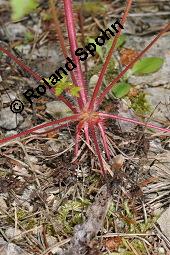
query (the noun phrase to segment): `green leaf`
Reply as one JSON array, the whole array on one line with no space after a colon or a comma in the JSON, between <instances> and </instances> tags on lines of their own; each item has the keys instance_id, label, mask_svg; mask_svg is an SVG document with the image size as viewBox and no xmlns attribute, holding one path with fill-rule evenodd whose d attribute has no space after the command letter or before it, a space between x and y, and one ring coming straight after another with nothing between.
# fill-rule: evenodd
<instances>
[{"instance_id":1,"label":"green leaf","mask_svg":"<svg viewBox=\"0 0 170 255\"><path fill-rule=\"evenodd\" d=\"M64 90L63 88L59 87L56 86L54 89L55 90L55 94L58 96L60 96Z\"/></svg>"},{"instance_id":2,"label":"green leaf","mask_svg":"<svg viewBox=\"0 0 170 255\"><path fill-rule=\"evenodd\" d=\"M15 21L16 21L22 18L26 15L29 14L29 13L37 8L38 4L37 0L10 0L12 9L12 20Z\"/></svg>"},{"instance_id":3,"label":"green leaf","mask_svg":"<svg viewBox=\"0 0 170 255\"><path fill-rule=\"evenodd\" d=\"M46 78L47 82L54 88L56 96L60 96L65 90L69 92L72 96L79 97L79 95L80 87L74 85L72 82L68 81L68 78L65 74L62 79L60 80L62 81L57 82L55 86L50 82L49 78Z\"/></svg>"},{"instance_id":4,"label":"green leaf","mask_svg":"<svg viewBox=\"0 0 170 255\"><path fill-rule=\"evenodd\" d=\"M141 75L153 73L159 70L162 66L164 62L164 59L159 57L148 57L137 61L134 65L132 69L131 68L132 74L138 75Z\"/></svg>"},{"instance_id":5,"label":"green leaf","mask_svg":"<svg viewBox=\"0 0 170 255\"><path fill-rule=\"evenodd\" d=\"M100 57L103 62L104 58L102 47L97 45L96 44L95 40L92 38L88 38L88 42L90 43L94 43L96 46L96 51L97 53Z\"/></svg>"},{"instance_id":6,"label":"green leaf","mask_svg":"<svg viewBox=\"0 0 170 255\"><path fill-rule=\"evenodd\" d=\"M131 86L130 84L123 82L119 82L121 83L117 83L112 89L112 91L115 97L120 98L124 97L125 96L129 93Z\"/></svg>"},{"instance_id":7,"label":"green leaf","mask_svg":"<svg viewBox=\"0 0 170 255\"><path fill-rule=\"evenodd\" d=\"M79 95L80 87L74 86L74 87L70 89L70 93L72 96L79 97Z\"/></svg>"}]
</instances>

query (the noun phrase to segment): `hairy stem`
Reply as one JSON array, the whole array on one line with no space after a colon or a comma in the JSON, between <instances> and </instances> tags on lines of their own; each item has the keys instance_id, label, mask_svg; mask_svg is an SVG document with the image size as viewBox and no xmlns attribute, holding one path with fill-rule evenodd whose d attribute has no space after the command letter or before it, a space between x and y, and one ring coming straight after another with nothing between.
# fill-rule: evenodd
<instances>
[{"instance_id":1,"label":"hairy stem","mask_svg":"<svg viewBox=\"0 0 170 255\"><path fill-rule=\"evenodd\" d=\"M13 140L13 139L21 137L29 134L40 129L54 125L59 124L65 122L73 122L78 121L80 115L78 114L74 114L74 115L66 117L61 119L46 123L42 124L27 130L11 136L9 137L4 138L0 140L0 144ZM57 127L56 128L57 130Z\"/></svg>"},{"instance_id":2,"label":"hairy stem","mask_svg":"<svg viewBox=\"0 0 170 255\"><path fill-rule=\"evenodd\" d=\"M87 101L87 92L85 89L85 83L80 63L78 57L75 56L75 51L77 50L78 46L76 36L75 26L74 22L72 6L72 1L70 0L64 0L65 15L67 28L70 45L71 55L75 64L77 65L75 74L76 72L77 81L76 86L77 84L80 88L80 96L78 99L79 106L80 106L82 110L83 107Z\"/></svg>"},{"instance_id":3,"label":"hairy stem","mask_svg":"<svg viewBox=\"0 0 170 255\"><path fill-rule=\"evenodd\" d=\"M51 9L54 22L56 31L56 35L58 35L59 40L62 51L65 58L66 59L68 55L64 40L64 38L60 27L60 23L58 19L58 15L57 10L55 6L54 0L49 0L50 5ZM73 83L76 84L76 78L73 71L70 72Z\"/></svg>"},{"instance_id":4,"label":"hairy stem","mask_svg":"<svg viewBox=\"0 0 170 255\"><path fill-rule=\"evenodd\" d=\"M48 134L49 133L54 131L58 129L61 129L65 127L68 127L69 123L70 122L63 124L62 124L56 127L51 129L47 129L46 131L40 132L33 132L33 134L40 135Z\"/></svg>"},{"instance_id":5,"label":"hairy stem","mask_svg":"<svg viewBox=\"0 0 170 255\"><path fill-rule=\"evenodd\" d=\"M102 122L101 124L100 121L98 124L99 128L103 141L103 146L107 156L108 160L110 160L110 154L108 145L107 140L107 139L104 126Z\"/></svg>"},{"instance_id":6,"label":"hairy stem","mask_svg":"<svg viewBox=\"0 0 170 255\"><path fill-rule=\"evenodd\" d=\"M90 143L89 131L89 127L88 123L85 123L84 126L84 130L86 141L89 146Z\"/></svg>"},{"instance_id":7,"label":"hairy stem","mask_svg":"<svg viewBox=\"0 0 170 255\"><path fill-rule=\"evenodd\" d=\"M152 47L155 43L166 31L170 29L170 24L169 24L165 26L163 30L160 31L160 32L151 42L143 51L139 53L137 57L128 64L125 68L111 83L105 88L103 92L96 101L96 108L100 105L105 97L112 88L124 75L134 64L136 61L140 59L140 57L142 57L146 52L147 51Z\"/></svg>"},{"instance_id":8,"label":"hairy stem","mask_svg":"<svg viewBox=\"0 0 170 255\"><path fill-rule=\"evenodd\" d=\"M89 109L92 110L94 106L95 99L97 96L100 88L102 84L103 79L105 74L110 61L116 45L122 30L123 29L119 28L119 31L114 38L111 48L109 51L109 52L103 65L101 72L100 72L98 80L96 85L90 102ZM125 11L121 21L122 27L125 23L130 9L131 8L132 0L128 0L127 3Z\"/></svg>"},{"instance_id":9,"label":"hairy stem","mask_svg":"<svg viewBox=\"0 0 170 255\"><path fill-rule=\"evenodd\" d=\"M94 125L90 125L92 140L93 138L95 150L98 157L99 161L101 167L102 175L104 175L106 171L105 171L103 163L102 157L99 146L95 131L95 129Z\"/></svg>"},{"instance_id":10,"label":"hairy stem","mask_svg":"<svg viewBox=\"0 0 170 255\"><path fill-rule=\"evenodd\" d=\"M74 157L74 161L77 159L78 155L79 143L80 139L80 135L82 128L82 123L81 122L77 124L79 125L76 126L76 130L75 143Z\"/></svg>"},{"instance_id":11,"label":"hairy stem","mask_svg":"<svg viewBox=\"0 0 170 255\"><path fill-rule=\"evenodd\" d=\"M170 134L170 129L166 128L162 128L152 124L148 123L140 122L140 121L128 118L117 115L104 113L99 113L99 116L105 119L109 118L114 119L122 120L123 121L132 123L136 124L150 128L151 128L165 132L169 132Z\"/></svg>"}]
</instances>

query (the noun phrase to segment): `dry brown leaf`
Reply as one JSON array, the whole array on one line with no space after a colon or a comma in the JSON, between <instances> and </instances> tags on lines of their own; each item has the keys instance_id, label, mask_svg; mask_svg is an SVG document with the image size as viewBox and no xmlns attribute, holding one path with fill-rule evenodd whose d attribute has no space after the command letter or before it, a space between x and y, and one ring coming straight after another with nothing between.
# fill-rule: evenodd
<instances>
[{"instance_id":1,"label":"dry brown leaf","mask_svg":"<svg viewBox=\"0 0 170 255\"><path fill-rule=\"evenodd\" d=\"M120 61L122 65L127 65L138 56L139 52L136 51L132 49L125 48L121 50L120 53L121 54Z\"/></svg>"},{"instance_id":2,"label":"dry brown leaf","mask_svg":"<svg viewBox=\"0 0 170 255\"><path fill-rule=\"evenodd\" d=\"M122 242L122 238L118 236L116 238L116 236L114 237L110 237L105 240L104 245L108 248L110 252L117 251L119 247Z\"/></svg>"}]
</instances>

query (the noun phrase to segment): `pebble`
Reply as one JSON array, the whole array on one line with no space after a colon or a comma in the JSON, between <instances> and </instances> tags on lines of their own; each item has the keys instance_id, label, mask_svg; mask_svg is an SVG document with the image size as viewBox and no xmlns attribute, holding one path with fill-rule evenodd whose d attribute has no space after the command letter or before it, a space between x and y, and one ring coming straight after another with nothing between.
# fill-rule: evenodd
<instances>
[{"instance_id":1,"label":"pebble","mask_svg":"<svg viewBox=\"0 0 170 255\"><path fill-rule=\"evenodd\" d=\"M23 121L23 117L19 114L17 114L17 122L16 119L16 114L11 111L10 107L6 107L8 108L3 108L0 112L0 127L8 130L12 130L16 128L18 126L19 122L22 122Z\"/></svg>"},{"instance_id":2,"label":"pebble","mask_svg":"<svg viewBox=\"0 0 170 255\"><path fill-rule=\"evenodd\" d=\"M1 246L0 252L1 252L0 254L3 255L34 255L32 254L28 253L22 250L19 246L9 242L10 243L6 242L3 238L0 238L0 248Z\"/></svg>"},{"instance_id":3,"label":"pebble","mask_svg":"<svg viewBox=\"0 0 170 255\"><path fill-rule=\"evenodd\" d=\"M14 239L12 238L16 239L20 239L22 237L17 235L20 235L22 232L18 229L14 230L16 229L12 227L9 227L5 232L6 236L10 239Z\"/></svg>"},{"instance_id":4,"label":"pebble","mask_svg":"<svg viewBox=\"0 0 170 255\"><path fill-rule=\"evenodd\" d=\"M46 112L52 115L53 116L57 116L62 117L69 116L70 114L70 110L63 102L59 101L54 101L46 103Z\"/></svg>"},{"instance_id":5,"label":"pebble","mask_svg":"<svg viewBox=\"0 0 170 255\"><path fill-rule=\"evenodd\" d=\"M8 208L5 200L1 195L0 197L0 208L3 210L8 210L6 209ZM1 210L0 213L1 215Z\"/></svg>"}]
</instances>

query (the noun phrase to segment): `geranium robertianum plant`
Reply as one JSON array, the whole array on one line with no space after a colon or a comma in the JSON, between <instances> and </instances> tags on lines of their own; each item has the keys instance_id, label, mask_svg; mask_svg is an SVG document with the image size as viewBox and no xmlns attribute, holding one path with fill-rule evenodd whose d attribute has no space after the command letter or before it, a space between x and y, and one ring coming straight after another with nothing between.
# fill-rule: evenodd
<instances>
[{"instance_id":1,"label":"geranium robertianum plant","mask_svg":"<svg viewBox=\"0 0 170 255\"><path fill-rule=\"evenodd\" d=\"M42 124L17 134L0 140L1 144L21 136L31 133L35 133L37 130L55 125L55 128L49 129L45 132L49 132L66 127L72 123L76 123L75 140L75 159L77 158L79 149L79 143L81 136L85 136L86 142L89 145L93 143L100 165L101 173L106 174L106 169L104 165L102 153L100 149L99 142L97 132L100 132L104 151L109 161L110 159L110 153L106 133L107 125L106 120L111 119L125 121L166 132L170 132L170 129L158 127L148 123L144 123L134 119L127 118L113 114L110 114L99 110L100 107L105 97L112 88L126 73L134 64L138 60L139 60L150 47L167 31L170 29L170 24L166 25L148 45L145 49L138 54L112 81L100 92L103 80L116 45L121 33L121 27L113 40L112 45L101 69L98 80L95 86L91 98L89 95L81 65L77 56L75 56L75 52L78 47L76 36L76 32L74 20L74 17L71 0L63 0L64 4L64 11L69 42L71 56L77 67L74 71L71 72L72 83L79 87L79 97L75 97L76 103L75 104L62 94L58 98L64 102L69 107L73 113L71 116L66 117L47 123ZM39 74L33 71L18 58L5 49L0 46L0 50L7 55L32 76L36 81L40 82L42 78ZM49 0L51 5L57 32L62 51L65 58L68 56L65 45L63 36L61 32L58 19L56 15L55 8L53 0ZM127 0L127 1L124 13L121 19L122 27L125 23L133 0ZM54 93L56 91L52 89Z\"/></svg>"}]
</instances>

